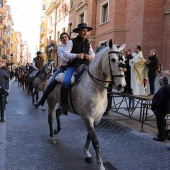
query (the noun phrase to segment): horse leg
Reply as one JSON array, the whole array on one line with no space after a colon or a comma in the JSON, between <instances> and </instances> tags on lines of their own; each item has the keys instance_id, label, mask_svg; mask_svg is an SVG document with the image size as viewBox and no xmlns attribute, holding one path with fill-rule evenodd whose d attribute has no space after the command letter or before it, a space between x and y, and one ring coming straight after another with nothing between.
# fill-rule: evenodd
<instances>
[{"instance_id":1,"label":"horse leg","mask_svg":"<svg viewBox=\"0 0 170 170\"><path fill-rule=\"evenodd\" d=\"M56 135L60 132L61 128L60 120L61 112L59 107L56 111L57 127L58 128L54 130L54 134Z\"/></svg>"},{"instance_id":2,"label":"horse leg","mask_svg":"<svg viewBox=\"0 0 170 170\"><path fill-rule=\"evenodd\" d=\"M38 102L39 96L39 92L36 88L35 92L36 96L36 104Z\"/></svg>"},{"instance_id":3,"label":"horse leg","mask_svg":"<svg viewBox=\"0 0 170 170\"><path fill-rule=\"evenodd\" d=\"M32 104L36 103L35 102L34 95L35 97L35 90L34 93L32 89L31 93L32 99Z\"/></svg>"},{"instance_id":4,"label":"horse leg","mask_svg":"<svg viewBox=\"0 0 170 170\"><path fill-rule=\"evenodd\" d=\"M87 136L86 142L84 148L85 155L85 159L86 163L93 163L93 159L89 151L90 137L88 133Z\"/></svg>"},{"instance_id":5,"label":"horse leg","mask_svg":"<svg viewBox=\"0 0 170 170\"><path fill-rule=\"evenodd\" d=\"M92 123L91 124L90 120L88 124L86 124L88 128L88 134L90 139L91 139L94 150L95 148L96 155L97 163L99 167L99 170L105 170L104 165L103 167L103 162L100 155L99 148L99 142L95 133L94 127Z\"/></svg>"},{"instance_id":6,"label":"horse leg","mask_svg":"<svg viewBox=\"0 0 170 170\"><path fill-rule=\"evenodd\" d=\"M54 137L53 134L53 128L52 124L53 122L53 118L51 114L48 115L48 120L50 131L50 137L53 138Z\"/></svg>"},{"instance_id":7,"label":"horse leg","mask_svg":"<svg viewBox=\"0 0 170 170\"><path fill-rule=\"evenodd\" d=\"M54 138L53 131L53 126L52 126L54 114L55 106L53 107L49 107L48 110L48 122L50 130L50 141L52 144L56 144L56 139Z\"/></svg>"},{"instance_id":8,"label":"horse leg","mask_svg":"<svg viewBox=\"0 0 170 170\"><path fill-rule=\"evenodd\" d=\"M23 91L25 91L25 83L23 81L22 86L23 84Z\"/></svg>"}]
</instances>

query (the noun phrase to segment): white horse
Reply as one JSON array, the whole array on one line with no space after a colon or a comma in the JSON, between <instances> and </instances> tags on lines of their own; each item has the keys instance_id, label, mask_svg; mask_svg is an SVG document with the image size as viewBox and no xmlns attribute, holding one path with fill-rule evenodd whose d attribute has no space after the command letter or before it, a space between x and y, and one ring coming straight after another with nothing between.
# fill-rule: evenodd
<instances>
[{"instance_id":1,"label":"white horse","mask_svg":"<svg viewBox=\"0 0 170 170\"><path fill-rule=\"evenodd\" d=\"M92 162L92 158L89 149L90 140L91 141L96 152L96 156L98 165L100 170L105 170L99 151L99 143L97 137L95 133L95 128L101 119L104 112L105 112L107 105L107 88L109 83L113 81L115 89L120 90L126 85L124 75L125 67L124 58L122 55L121 51L125 48L125 44L118 48L110 40L109 46L100 51L94 58L91 62L88 68L83 74L79 83L71 87L70 92L68 99L68 111L80 115L82 119L86 126L87 132L87 137L86 142L84 148L86 162ZM49 96L47 100L48 106L48 119L50 128L50 132L51 142L54 143L56 142L53 134L52 122L54 117L55 109L56 111L57 123L58 123L57 130L53 130L56 135L61 129L60 124L60 120L59 118L61 114L58 109L56 110L56 104L60 102L60 89L61 85L57 85L53 91Z\"/></svg>"}]
</instances>

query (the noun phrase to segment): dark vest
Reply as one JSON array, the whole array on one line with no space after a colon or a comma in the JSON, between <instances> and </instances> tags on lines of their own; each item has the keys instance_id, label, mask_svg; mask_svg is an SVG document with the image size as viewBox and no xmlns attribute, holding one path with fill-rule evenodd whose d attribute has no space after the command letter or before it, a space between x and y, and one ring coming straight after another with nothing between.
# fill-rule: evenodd
<instances>
[{"instance_id":1,"label":"dark vest","mask_svg":"<svg viewBox=\"0 0 170 170\"><path fill-rule=\"evenodd\" d=\"M82 53L89 54L90 45L88 40L86 39L83 41L81 37L77 36L77 37L73 39L72 38L73 46L71 53L73 53L77 54ZM76 58L74 59L70 62L68 62L68 66L70 67L74 66L78 67L80 64L84 64L89 65L89 61L86 59L80 59Z\"/></svg>"},{"instance_id":2,"label":"dark vest","mask_svg":"<svg viewBox=\"0 0 170 170\"><path fill-rule=\"evenodd\" d=\"M44 60L40 57L36 57L35 59L34 57L35 63L36 68L40 69L44 66L43 65Z\"/></svg>"}]
</instances>

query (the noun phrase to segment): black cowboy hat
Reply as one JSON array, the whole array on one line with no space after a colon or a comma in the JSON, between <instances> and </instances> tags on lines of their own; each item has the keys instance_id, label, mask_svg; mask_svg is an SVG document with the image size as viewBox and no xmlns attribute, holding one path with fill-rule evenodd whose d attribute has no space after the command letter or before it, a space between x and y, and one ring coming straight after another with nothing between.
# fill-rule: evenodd
<instances>
[{"instance_id":1,"label":"black cowboy hat","mask_svg":"<svg viewBox=\"0 0 170 170\"><path fill-rule=\"evenodd\" d=\"M41 51L37 51L37 55L41 54Z\"/></svg>"},{"instance_id":2,"label":"black cowboy hat","mask_svg":"<svg viewBox=\"0 0 170 170\"><path fill-rule=\"evenodd\" d=\"M92 27L88 27L86 23L80 23L82 24L78 24L77 28L73 29L74 34L75 33L78 33L78 30L80 30L84 28L88 29L88 32L92 30L93 28Z\"/></svg>"}]
</instances>

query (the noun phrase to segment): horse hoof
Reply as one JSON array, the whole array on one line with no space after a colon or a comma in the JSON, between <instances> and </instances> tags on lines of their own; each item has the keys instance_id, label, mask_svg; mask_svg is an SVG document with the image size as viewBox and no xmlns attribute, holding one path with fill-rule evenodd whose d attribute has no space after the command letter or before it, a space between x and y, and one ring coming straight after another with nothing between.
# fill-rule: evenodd
<instances>
[{"instance_id":1,"label":"horse hoof","mask_svg":"<svg viewBox=\"0 0 170 170\"><path fill-rule=\"evenodd\" d=\"M93 163L93 158L91 157L85 157L85 159L86 163L91 164Z\"/></svg>"},{"instance_id":2,"label":"horse hoof","mask_svg":"<svg viewBox=\"0 0 170 170\"><path fill-rule=\"evenodd\" d=\"M55 128L54 133L56 135L60 132L61 128L60 130L56 129Z\"/></svg>"},{"instance_id":3,"label":"horse hoof","mask_svg":"<svg viewBox=\"0 0 170 170\"><path fill-rule=\"evenodd\" d=\"M44 105L42 108L43 112L45 109Z\"/></svg>"},{"instance_id":4,"label":"horse hoof","mask_svg":"<svg viewBox=\"0 0 170 170\"><path fill-rule=\"evenodd\" d=\"M56 144L56 139L54 138L50 138L50 143L52 144Z\"/></svg>"}]
</instances>

